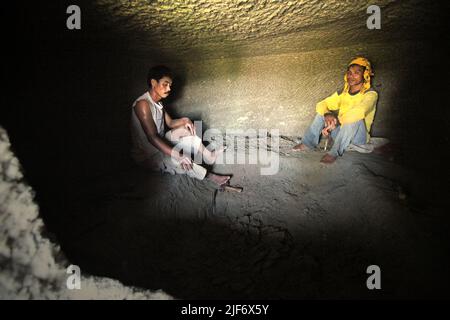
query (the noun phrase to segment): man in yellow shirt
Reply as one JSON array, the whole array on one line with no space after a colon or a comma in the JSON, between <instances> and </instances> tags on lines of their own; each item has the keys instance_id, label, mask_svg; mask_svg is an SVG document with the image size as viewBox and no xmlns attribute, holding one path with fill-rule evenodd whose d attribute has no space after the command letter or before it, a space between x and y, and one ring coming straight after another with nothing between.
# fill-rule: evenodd
<instances>
[{"instance_id":1,"label":"man in yellow shirt","mask_svg":"<svg viewBox=\"0 0 450 320\"><path fill-rule=\"evenodd\" d=\"M373 76L371 65L367 59L362 57L357 57L349 63L344 79L344 87L341 92L337 92L325 99L319 102L316 106L317 113L313 122L306 132L300 144L296 145L293 149L295 151L302 151L315 148L319 143L321 135L327 136L330 135L334 142L331 149L320 161L324 163L332 163L336 160L338 156L342 156L345 150L352 144L357 146L367 144L370 138L369 134L374 118L378 96L377 92L371 87L371 76Z\"/></svg>"}]
</instances>

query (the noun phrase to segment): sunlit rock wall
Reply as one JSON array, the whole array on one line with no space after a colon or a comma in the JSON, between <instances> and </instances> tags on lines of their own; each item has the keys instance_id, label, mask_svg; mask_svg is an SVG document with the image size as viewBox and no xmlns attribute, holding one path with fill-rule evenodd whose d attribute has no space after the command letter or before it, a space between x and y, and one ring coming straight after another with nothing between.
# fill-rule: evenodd
<instances>
[{"instance_id":1,"label":"sunlit rock wall","mask_svg":"<svg viewBox=\"0 0 450 320\"><path fill-rule=\"evenodd\" d=\"M366 9L373 3L369 1L258 1L248 0L232 1L174 1L162 0L153 2L97 0L95 7L106 29L126 39L128 48L134 52L134 63L144 68L134 76L143 82L134 86L136 92L145 90L145 69L155 62L164 63L176 69L179 76L174 85L174 99L166 104L174 115L187 115L197 120L203 120L204 128L279 129L281 134L301 136L314 115L315 103L342 87L346 64L357 55L364 55L372 61L376 76L373 81L374 87L380 93L377 113L372 134L380 136L398 135L398 124L400 113L399 98L409 105L418 99L405 97L405 74L429 48L427 41L440 36L434 31L443 20L444 8L439 3L419 0L399 1L380 1L376 3L381 11L381 30L369 30L366 23L369 16Z\"/></svg>"},{"instance_id":2,"label":"sunlit rock wall","mask_svg":"<svg viewBox=\"0 0 450 320\"><path fill-rule=\"evenodd\" d=\"M212 127L222 129L231 128L279 129L282 135L301 136L315 115L315 104L343 87L343 78L347 63L355 55L362 54L372 59L376 74L373 83L380 96L378 111L373 130L375 134L386 135L396 119L392 99L401 84L399 70L395 65L395 59L400 59L401 51L382 45L373 45L369 46L353 46L302 53L293 53L255 57L220 59L186 63L185 68L187 77L184 81L187 85L182 90L181 99L174 103L179 113L191 115L195 119L203 119L205 127ZM408 45L399 46L404 52Z\"/></svg>"}]
</instances>

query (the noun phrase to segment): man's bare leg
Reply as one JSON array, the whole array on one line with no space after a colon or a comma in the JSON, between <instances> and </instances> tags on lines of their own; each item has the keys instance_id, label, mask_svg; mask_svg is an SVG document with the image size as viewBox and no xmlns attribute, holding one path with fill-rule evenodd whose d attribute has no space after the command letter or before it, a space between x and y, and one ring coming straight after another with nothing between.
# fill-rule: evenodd
<instances>
[{"instance_id":1,"label":"man's bare leg","mask_svg":"<svg viewBox=\"0 0 450 320\"><path fill-rule=\"evenodd\" d=\"M292 151L304 151L309 150L309 146L308 148L305 144L301 143L297 145L292 148Z\"/></svg>"},{"instance_id":2,"label":"man's bare leg","mask_svg":"<svg viewBox=\"0 0 450 320\"><path fill-rule=\"evenodd\" d=\"M218 175L210 172L206 175L206 179L207 179L215 183L219 186L220 186L227 183L230 180L231 176L224 176Z\"/></svg>"}]
</instances>

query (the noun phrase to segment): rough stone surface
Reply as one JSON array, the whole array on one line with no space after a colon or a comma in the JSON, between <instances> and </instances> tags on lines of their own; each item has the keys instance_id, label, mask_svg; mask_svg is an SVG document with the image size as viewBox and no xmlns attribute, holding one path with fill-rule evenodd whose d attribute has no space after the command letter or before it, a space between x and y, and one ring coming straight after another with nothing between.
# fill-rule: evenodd
<instances>
[{"instance_id":1,"label":"rough stone surface","mask_svg":"<svg viewBox=\"0 0 450 320\"><path fill-rule=\"evenodd\" d=\"M384 135L392 133L390 130L398 119L392 111L394 107L392 102L393 94L398 88L400 83L396 77L390 70L397 67L394 60L408 50L408 43L393 48L383 45L375 45L353 46L302 53L243 58L212 60L188 63L184 67L187 78L180 100L174 104L179 107L178 113L191 115L195 119L202 119L205 125L223 130L236 128L243 129L264 129L278 128L282 134L293 136L301 136L314 117L316 103L342 88L344 75L347 63L354 55L361 54L372 58L377 74L372 83L380 94L379 109L373 128L374 135Z\"/></svg>"},{"instance_id":2,"label":"rough stone surface","mask_svg":"<svg viewBox=\"0 0 450 320\"><path fill-rule=\"evenodd\" d=\"M282 134L301 136L313 118L316 103L342 87L346 64L357 55L365 55L372 61L376 75L373 86L380 92L379 108L372 132L378 136L393 136L400 120L398 101L401 97L405 65L417 65L414 56L424 55L424 41L437 36L431 29L441 25L446 9L441 3L421 0L397 1L377 1L381 11L381 30L369 30L366 25L370 1L268 1L243 0L239 1L124 1L96 0L90 15L101 23L102 37L112 34L126 43L131 65L139 65L143 70L136 73L136 79L142 79L141 91L145 90L145 69L157 62L165 63L176 69L179 75L173 91L177 96L175 113L203 120L205 127L224 128L278 128ZM413 98L404 105L414 103Z\"/></svg>"},{"instance_id":3,"label":"rough stone surface","mask_svg":"<svg viewBox=\"0 0 450 320\"><path fill-rule=\"evenodd\" d=\"M24 181L19 162L10 149L9 139L5 130L0 127L0 282L0 299L172 299L162 291L153 292L136 288L123 286L119 281L101 277L85 276L81 269L81 289L67 290L66 282L69 275L66 272L69 262L63 258L59 247L42 235L43 223L39 215L39 209L33 200L34 192Z\"/></svg>"},{"instance_id":4,"label":"rough stone surface","mask_svg":"<svg viewBox=\"0 0 450 320\"><path fill-rule=\"evenodd\" d=\"M372 32L366 28L367 7L373 3L369 1L337 1L333 0L321 1L316 0L304 1L265 0L261 1L247 0L187 1L183 0L173 1L168 0L152 1L127 1L97 0L94 6L102 17L106 29L110 29L124 35L132 48L138 49L141 53L162 52L175 59L182 60L200 60L211 58L238 56L250 56L303 51L345 46L349 43L354 44L372 42L403 40L411 37L413 30L423 29L439 17L432 17L427 13L440 5L421 0L403 1L382 0L376 3L382 10L382 32L378 31Z\"/></svg>"},{"instance_id":5,"label":"rough stone surface","mask_svg":"<svg viewBox=\"0 0 450 320\"><path fill-rule=\"evenodd\" d=\"M168 112L178 116L189 116L192 120L203 120L203 128L232 129L279 129L281 134L293 136L302 136L314 117L316 103L342 88L347 63L356 55L364 55L370 59L374 67L375 74L373 85L379 94L377 112L372 130L374 136L392 137L398 134L398 123L402 115L400 110L415 103L414 96L404 89L408 84L403 80L407 75L413 76L414 72L408 67L416 63L410 52L422 55L425 49L423 45L411 42L402 42L392 46L384 43L355 45L314 51L249 57L214 59L201 61L181 62L170 64L178 74L174 81L173 100L165 102ZM136 79L141 79L140 89L135 90L135 95L146 90L145 82L146 68L140 70L136 69ZM132 64L144 66L152 65L146 60L133 60ZM420 68L426 68L428 61L422 61ZM400 99L405 100L399 104Z\"/></svg>"}]
</instances>

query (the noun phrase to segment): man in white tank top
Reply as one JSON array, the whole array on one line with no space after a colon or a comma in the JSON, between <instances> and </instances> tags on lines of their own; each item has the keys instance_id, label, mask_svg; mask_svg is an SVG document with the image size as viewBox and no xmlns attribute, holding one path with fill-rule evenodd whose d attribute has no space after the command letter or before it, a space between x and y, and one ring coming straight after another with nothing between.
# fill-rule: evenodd
<instances>
[{"instance_id":1,"label":"man in white tank top","mask_svg":"<svg viewBox=\"0 0 450 320\"><path fill-rule=\"evenodd\" d=\"M222 149L211 152L203 146L201 139L195 133L195 127L189 118L172 119L164 109L161 100L167 97L171 90L173 76L169 68L160 65L150 68L147 79L150 90L135 100L132 107L131 124L132 148L131 153L133 159L140 165L152 170L160 170L174 174L186 174L199 180L208 179L219 185L226 184L231 176L223 176L212 173L207 173L206 169L192 162L191 154L183 154L178 150L189 150L193 149L195 153L201 152L203 157L208 164L213 164ZM165 125L171 129L165 134Z\"/></svg>"}]
</instances>

